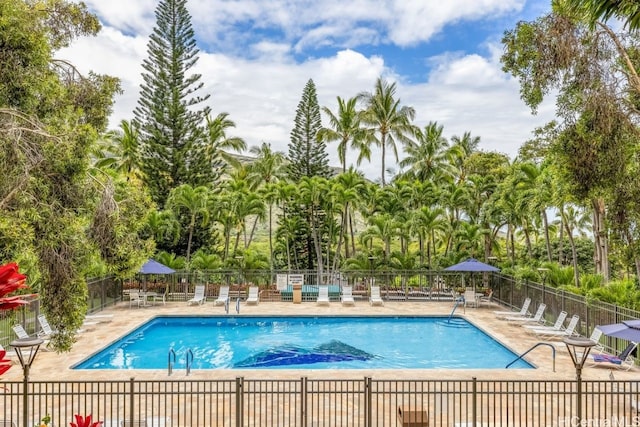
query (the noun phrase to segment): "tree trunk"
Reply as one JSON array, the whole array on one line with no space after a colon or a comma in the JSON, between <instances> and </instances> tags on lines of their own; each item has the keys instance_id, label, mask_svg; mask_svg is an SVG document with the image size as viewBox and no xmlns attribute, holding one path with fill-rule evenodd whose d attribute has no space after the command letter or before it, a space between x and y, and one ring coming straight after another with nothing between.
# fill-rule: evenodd
<instances>
[{"instance_id":1,"label":"tree trunk","mask_svg":"<svg viewBox=\"0 0 640 427\"><path fill-rule=\"evenodd\" d=\"M597 198L592 201L593 209L593 228L595 248L594 253L594 261L596 269L596 273L601 274L604 278L606 284L610 278L609 272L608 251L608 240L605 225L605 204L603 199Z\"/></svg>"},{"instance_id":2,"label":"tree trunk","mask_svg":"<svg viewBox=\"0 0 640 427\"><path fill-rule=\"evenodd\" d=\"M550 263L552 259L552 252L550 239L549 230L548 218L545 208L544 210L543 208L542 213L544 228L545 240L547 252L547 258Z\"/></svg>"}]
</instances>

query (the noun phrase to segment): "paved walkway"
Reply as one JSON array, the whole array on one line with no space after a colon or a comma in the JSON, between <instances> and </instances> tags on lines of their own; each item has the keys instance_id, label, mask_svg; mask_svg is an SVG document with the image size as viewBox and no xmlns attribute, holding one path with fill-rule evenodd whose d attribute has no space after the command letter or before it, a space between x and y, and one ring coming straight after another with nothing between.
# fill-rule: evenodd
<instances>
[{"instance_id":1,"label":"paved walkway","mask_svg":"<svg viewBox=\"0 0 640 427\"><path fill-rule=\"evenodd\" d=\"M141 308L136 307L130 308L128 301L110 308L100 314L113 314L112 320L87 327L77 338L77 342L70 353L40 352L31 370L30 378L37 381L56 380L92 380L143 379L185 379L184 371L175 372L170 378L165 370L113 370L75 371L69 368L154 316L168 314L207 315L225 315L224 306L216 306L210 301L202 305L188 305L184 302L173 302ZM376 379L468 379L472 378L498 380L549 379L570 380L575 379L575 370L562 341L551 341L556 348L555 373L550 347L542 346L532 352L525 358L538 369L451 370L447 369L361 370L203 370L196 370L187 378L198 379L229 379L241 376L250 379L298 378L302 377L334 379L372 377ZM343 306L338 302L332 302L328 305L318 305L314 302L306 302L299 304L280 302L261 302L257 305L241 304L241 316L262 315L449 315L453 307L451 302L414 301L410 302L387 301L384 306L370 306L367 301L357 301L354 306ZM497 305L463 309L459 307L455 313L463 316L520 355L540 341L535 335L527 334L522 327L496 318L491 311L506 309ZM583 379L608 380L610 370L603 367L586 367L583 372ZM637 368L629 372L613 370L617 380L637 379ZM18 365L3 375L3 380L19 380L23 376Z\"/></svg>"}]
</instances>

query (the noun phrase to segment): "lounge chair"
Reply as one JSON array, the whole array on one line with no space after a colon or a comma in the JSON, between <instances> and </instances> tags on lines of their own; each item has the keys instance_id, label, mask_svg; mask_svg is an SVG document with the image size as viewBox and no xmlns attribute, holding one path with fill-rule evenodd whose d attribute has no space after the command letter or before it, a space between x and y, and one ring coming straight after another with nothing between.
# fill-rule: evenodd
<instances>
[{"instance_id":1,"label":"lounge chair","mask_svg":"<svg viewBox=\"0 0 640 427\"><path fill-rule=\"evenodd\" d=\"M592 333L589 338L590 340L596 344L591 350L593 352L597 351L601 354L604 350L604 346L599 342L601 337L603 333L601 330L596 327L592 332Z\"/></svg>"},{"instance_id":2,"label":"lounge chair","mask_svg":"<svg viewBox=\"0 0 640 427\"><path fill-rule=\"evenodd\" d=\"M569 322L566 329L553 330L551 329L547 330L543 329L531 329L537 336L548 339L560 338L569 337L577 334L576 333L575 330L578 325L579 321L579 315L574 315Z\"/></svg>"},{"instance_id":3,"label":"lounge chair","mask_svg":"<svg viewBox=\"0 0 640 427\"><path fill-rule=\"evenodd\" d=\"M247 298L246 303L250 305L257 305L259 302L259 288L256 286L251 286L249 289L248 297Z\"/></svg>"},{"instance_id":4,"label":"lounge chair","mask_svg":"<svg viewBox=\"0 0 640 427\"><path fill-rule=\"evenodd\" d=\"M380 287L378 286L372 286L371 289L370 301L370 305L375 306L380 305L384 305L384 301L381 297L380 291Z\"/></svg>"},{"instance_id":5,"label":"lounge chair","mask_svg":"<svg viewBox=\"0 0 640 427\"><path fill-rule=\"evenodd\" d=\"M29 335L21 324L17 324L12 327L12 328L18 339L22 339L29 338Z\"/></svg>"},{"instance_id":6,"label":"lounge chair","mask_svg":"<svg viewBox=\"0 0 640 427\"><path fill-rule=\"evenodd\" d=\"M205 286L203 285L196 285L193 298L187 301L189 305L196 304L200 305L204 303L206 299L205 294Z\"/></svg>"},{"instance_id":7,"label":"lounge chair","mask_svg":"<svg viewBox=\"0 0 640 427\"><path fill-rule=\"evenodd\" d=\"M634 359L632 354L637 347L638 343L634 342L630 342L630 344L617 356L605 354L598 354L592 355L593 361L590 366L598 366L615 367L619 369L628 370L634 366Z\"/></svg>"},{"instance_id":8,"label":"lounge chair","mask_svg":"<svg viewBox=\"0 0 640 427\"><path fill-rule=\"evenodd\" d=\"M221 286L219 292L219 294L216 300L214 300L214 304L215 306L220 305L225 305L229 299L229 286Z\"/></svg>"},{"instance_id":9,"label":"lounge chair","mask_svg":"<svg viewBox=\"0 0 640 427\"><path fill-rule=\"evenodd\" d=\"M524 325L522 326L530 331L543 331L562 330L564 326L564 322L568 314L566 311L561 311L556 320L555 324L551 326L537 325Z\"/></svg>"},{"instance_id":10,"label":"lounge chair","mask_svg":"<svg viewBox=\"0 0 640 427\"><path fill-rule=\"evenodd\" d=\"M538 309L533 317L511 316L506 317L503 319L510 322L519 323L538 323L542 324L544 321L543 315L546 308L546 304L541 303L538 308Z\"/></svg>"},{"instance_id":11,"label":"lounge chair","mask_svg":"<svg viewBox=\"0 0 640 427\"><path fill-rule=\"evenodd\" d=\"M327 305L330 303L329 294L329 287L326 285L321 285L318 287L318 291L317 304L322 305Z\"/></svg>"},{"instance_id":12,"label":"lounge chair","mask_svg":"<svg viewBox=\"0 0 640 427\"><path fill-rule=\"evenodd\" d=\"M42 331L38 332L38 336L42 338L50 338L56 331L53 330L50 325L44 314L42 314L37 316L37 319L40 326L41 330Z\"/></svg>"},{"instance_id":13,"label":"lounge chair","mask_svg":"<svg viewBox=\"0 0 640 427\"><path fill-rule=\"evenodd\" d=\"M343 286L342 288L341 299L342 305L355 305L355 301L352 292L352 287L350 286Z\"/></svg>"},{"instance_id":14,"label":"lounge chair","mask_svg":"<svg viewBox=\"0 0 640 427\"><path fill-rule=\"evenodd\" d=\"M501 317L516 316L527 317L529 314L528 310L531 303L531 299L527 297L524 301L521 309L520 312L510 311L495 311L493 312L496 316Z\"/></svg>"}]
</instances>

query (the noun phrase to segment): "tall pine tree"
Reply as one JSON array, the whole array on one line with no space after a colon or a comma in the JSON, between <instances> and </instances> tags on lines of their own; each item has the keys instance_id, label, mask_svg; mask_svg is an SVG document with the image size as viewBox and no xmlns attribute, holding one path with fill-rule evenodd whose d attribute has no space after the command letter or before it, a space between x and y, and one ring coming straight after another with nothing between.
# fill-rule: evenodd
<instances>
[{"instance_id":1,"label":"tall pine tree","mask_svg":"<svg viewBox=\"0 0 640 427\"><path fill-rule=\"evenodd\" d=\"M303 178L330 178L331 172L328 163L328 155L326 151L326 144L323 139L319 139L317 135L322 126L319 106L314 82L310 79L305 86L302 94L302 98L296 110L295 126L291 132L291 140L289 146L289 154L288 177L293 183L300 183ZM295 268L312 269L316 268L322 271L322 254L326 239L326 216L319 210L298 195L297 202L291 203L287 208L286 214L289 220L296 220L301 225L296 228L295 235L288 235L289 246L294 253L294 257L297 261ZM311 185L315 185L316 180L310 180Z\"/></svg>"},{"instance_id":2,"label":"tall pine tree","mask_svg":"<svg viewBox=\"0 0 640 427\"><path fill-rule=\"evenodd\" d=\"M210 96L199 97L193 94L203 87L199 74L188 74L199 58L190 16L186 8L186 0L161 0L156 9L156 23L148 44L148 57L144 61L140 97L134 113L141 130L142 166L146 183L154 200L160 207L164 206L170 190L184 184L195 186L208 184L210 180L209 170L204 163L206 157L202 155L203 135L202 123L209 108L198 110L194 107L205 100Z\"/></svg>"},{"instance_id":3,"label":"tall pine tree","mask_svg":"<svg viewBox=\"0 0 640 427\"><path fill-rule=\"evenodd\" d=\"M294 127L290 134L288 175L292 182L299 182L302 177L312 177L317 176L329 178L331 174L328 162L328 156L325 142L317 138L318 132L321 128L321 118L315 84L311 78L305 86L302 94L302 98L297 107Z\"/></svg>"}]
</instances>

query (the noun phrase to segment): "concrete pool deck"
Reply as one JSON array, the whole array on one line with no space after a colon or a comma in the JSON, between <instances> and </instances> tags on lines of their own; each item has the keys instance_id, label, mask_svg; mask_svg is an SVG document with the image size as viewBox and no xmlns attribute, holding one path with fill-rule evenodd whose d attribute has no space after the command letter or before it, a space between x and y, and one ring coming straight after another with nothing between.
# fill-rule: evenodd
<instances>
[{"instance_id":1,"label":"concrete pool deck","mask_svg":"<svg viewBox=\"0 0 640 427\"><path fill-rule=\"evenodd\" d=\"M129 307L129 302L123 302L100 313L113 315L112 319L94 319L104 321L89 326L79 335L71 352L59 354L51 351L40 351L30 371L31 381L92 380L127 380L133 377L140 380L227 379L242 377L249 379L298 379L302 377L330 379L359 379L366 376L376 379L412 380L469 379L474 377L481 380L575 380L575 370L562 340L546 341L526 332L522 326L497 319L493 311L506 309L497 305L488 305L477 308L456 308L456 314L467 319L518 354L523 353L539 342L549 342L556 348L555 373L553 367L552 350L547 346L540 346L527 355L526 360L535 365L538 369L389 369L367 370L316 370L312 369L244 370L237 369L195 370L187 377L183 369L175 369L171 377L165 370L74 370L70 367L79 362L153 317L160 315L214 315L227 316L223 306L214 306L211 300L202 305L189 305L185 302L169 302L148 307ZM270 315L284 316L291 315L449 315L453 308L452 302L419 301L399 302L386 300L384 306L370 306L367 301L357 301L353 306L344 306L339 302L332 302L328 305L319 305L314 302L295 304L288 302L261 302L257 305L248 305L242 302L239 316ZM610 369L604 366L590 367L588 360L581 377L585 380L609 380ZM613 368L616 380L637 380L637 367L627 372ZM18 364L2 376L5 381L22 380L22 371ZM235 304L231 304L229 316L236 316Z\"/></svg>"}]
</instances>

